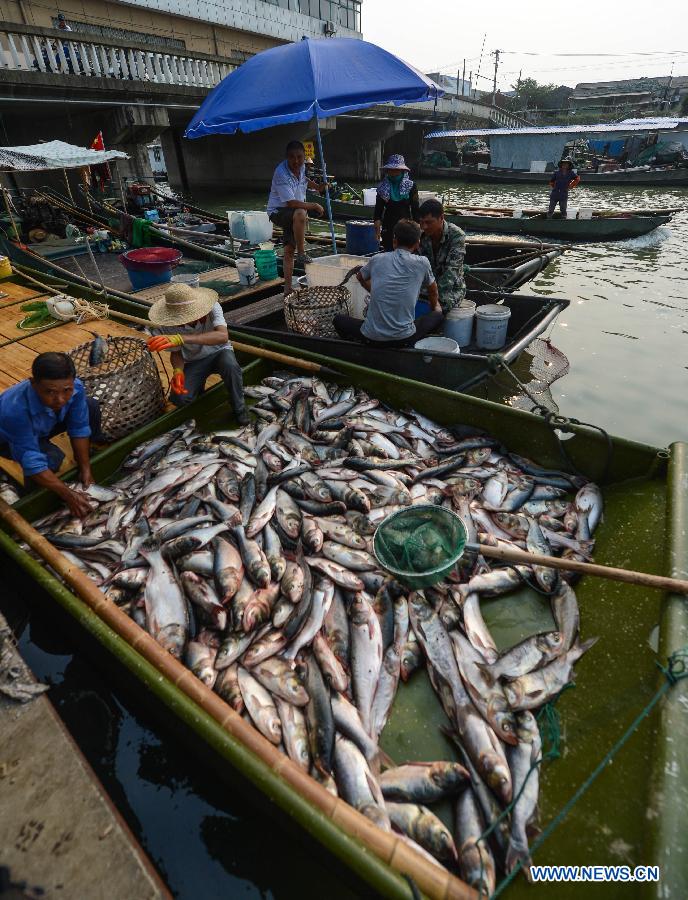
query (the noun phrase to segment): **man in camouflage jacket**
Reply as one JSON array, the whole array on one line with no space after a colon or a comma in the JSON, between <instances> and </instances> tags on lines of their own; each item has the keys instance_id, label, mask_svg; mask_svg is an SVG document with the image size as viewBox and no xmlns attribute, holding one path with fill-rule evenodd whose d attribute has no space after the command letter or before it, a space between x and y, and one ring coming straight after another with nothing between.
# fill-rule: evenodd
<instances>
[{"instance_id":1,"label":"man in camouflage jacket","mask_svg":"<svg viewBox=\"0 0 688 900\"><path fill-rule=\"evenodd\" d=\"M445 315L464 299L466 291L464 278L465 234L459 227L446 221L442 204L437 199L424 201L419 210L420 223L423 233L421 239L419 252L429 259L439 292L439 302Z\"/></svg>"}]
</instances>

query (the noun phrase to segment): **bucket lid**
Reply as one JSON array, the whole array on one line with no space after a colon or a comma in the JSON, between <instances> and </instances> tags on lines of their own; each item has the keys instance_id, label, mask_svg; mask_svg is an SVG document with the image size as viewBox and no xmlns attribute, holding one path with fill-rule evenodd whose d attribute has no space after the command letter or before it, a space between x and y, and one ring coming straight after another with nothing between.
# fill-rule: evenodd
<instances>
[{"instance_id":1,"label":"bucket lid","mask_svg":"<svg viewBox=\"0 0 688 900\"><path fill-rule=\"evenodd\" d=\"M455 353L459 352L459 344L451 338L434 336L436 337L428 337L418 341L414 344L415 349L427 350L439 352L451 353Z\"/></svg>"},{"instance_id":2,"label":"bucket lid","mask_svg":"<svg viewBox=\"0 0 688 900\"><path fill-rule=\"evenodd\" d=\"M497 304L485 304L476 308L476 316L482 318L497 319L508 318L511 314L510 308L506 306Z\"/></svg>"}]
</instances>

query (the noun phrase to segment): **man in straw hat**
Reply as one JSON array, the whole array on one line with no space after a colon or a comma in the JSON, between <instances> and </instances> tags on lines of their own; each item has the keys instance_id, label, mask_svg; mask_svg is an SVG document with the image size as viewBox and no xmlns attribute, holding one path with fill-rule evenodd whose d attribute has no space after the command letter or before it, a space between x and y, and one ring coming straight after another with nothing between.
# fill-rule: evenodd
<instances>
[{"instance_id":1,"label":"man in straw hat","mask_svg":"<svg viewBox=\"0 0 688 900\"><path fill-rule=\"evenodd\" d=\"M242 425L248 424L249 420L244 401L242 375L228 338L228 330L216 291L206 288L194 288L184 284L173 284L167 290L164 296L153 304L149 312L149 319L155 328L151 329L154 336L147 341L150 350L154 352L169 350L174 371L171 386L170 400L179 406L192 402L203 390L210 374L220 374L229 395L237 421Z\"/></svg>"}]
</instances>

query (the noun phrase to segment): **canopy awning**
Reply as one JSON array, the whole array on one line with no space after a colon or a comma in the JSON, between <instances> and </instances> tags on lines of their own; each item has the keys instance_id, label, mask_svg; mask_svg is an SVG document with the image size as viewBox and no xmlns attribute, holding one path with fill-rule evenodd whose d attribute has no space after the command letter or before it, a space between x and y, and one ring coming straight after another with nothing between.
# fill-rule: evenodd
<instances>
[{"instance_id":1,"label":"canopy awning","mask_svg":"<svg viewBox=\"0 0 688 900\"><path fill-rule=\"evenodd\" d=\"M114 150L99 151L73 145L57 140L25 146L0 147L0 171L40 171L78 168L99 165L117 159L128 159L127 154Z\"/></svg>"},{"instance_id":2,"label":"canopy awning","mask_svg":"<svg viewBox=\"0 0 688 900\"><path fill-rule=\"evenodd\" d=\"M650 131L682 129L688 126L688 119L664 117L662 118L628 119L615 123L581 124L557 126L527 126L516 128L492 128L437 131L426 134L425 139L471 137L488 137L522 135L578 134L583 135L590 133Z\"/></svg>"}]
</instances>

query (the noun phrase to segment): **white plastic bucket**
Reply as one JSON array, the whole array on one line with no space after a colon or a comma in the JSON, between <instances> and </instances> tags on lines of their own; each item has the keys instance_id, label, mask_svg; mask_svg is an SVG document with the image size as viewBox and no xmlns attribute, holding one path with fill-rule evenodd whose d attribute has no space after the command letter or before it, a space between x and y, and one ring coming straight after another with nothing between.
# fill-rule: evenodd
<instances>
[{"instance_id":1,"label":"white plastic bucket","mask_svg":"<svg viewBox=\"0 0 688 900\"><path fill-rule=\"evenodd\" d=\"M512 313L509 307L497 304L488 304L477 307L476 312L476 343L479 348L489 350L498 350L505 346L509 319Z\"/></svg>"},{"instance_id":2,"label":"white plastic bucket","mask_svg":"<svg viewBox=\"0 0 688 900\"><path fill-rule=\"evenodd\" d=\"M566 217L568 219L575 219L578 217L579 207L568 207Z\"/></svg>"},{"instance_id":3,"label":"white plastic bucket","mask_svg":"<svg viewBox=\"0 0 688 900\"><path fill-rule=\"evenodd\" d=\"M248 211L244 213L244 220L246 232L246 237L250 244L259 244L272 238L273 226L266 211Z\"/></svg>"},{"instance_id":4,"label":"white plastic bucket","mask_svg":"<svg viewBox=\"0 0 688 900\"><path fill-rule=\"evenodd\" d=\"M512 212L512 216L515 218L522 218L523 214L523 210L520 208L514 208Z\"/></svg>"},{"instance_id":5,"label":"white plastic bucket","mask_svg":"<svg viewBox=\"0 0 688 900\"><path fill-rule=\"evenodd\" d=\"M365 188L363 191L363 204L366 206L375 206L376 200L377 188Z\"/></svg>"},{"instance_id":6,"label":"white plastic bucket","mask_svg":"<svg viewBox=\"0 0 688 900\"><path fill-rule=\"evenodd\" d=\"M244 285L251 285L257 282L258 278L258 275L256 271L254 259L250 258L251 259L237 259L237 269L239 277L239 282Z\"/></svg>"},{"instance_id":7,"label":"white plastic bucket","mask_svg":"<svg viewBox=\"0 0 688 900\"><path fill-rule=\"evenodd\" d=\"M318 286L336 286L340 284L348 271L354 267L363 265L369 260L365 257L348 254L341 254L315 258L306 268L306 275L309 287ZM362 286L354 274L345 285L351 294L350 309L350 314L358 319L363 317L368 304L370 295Z\"/></svg>"},{"instance_id":8,"label":"white plastic bucket","mask_svg":"<svg viewBox=\"0 0 688 900\"><path fill-rule=\"evenodd\" d=\"M476 305L473 301L469 301L463 300L459 306L454 308L449 311L444 321L443 332L444 336L454 340L461 348L470 345L472 339L473 323L475 315Z\"/></svg>"},{"instance_id":9,"label":"white plastic bucket","mask_svg":"<svg viewBox=\"0 0 688 900\"><path fill-rule=\"evenodd\" d=\"M458 343L453 339L445 337L431 336L423 339L414 344L415 349L436 352L459 354L460 350Z\"/></svg>"},{"instance_id":10,"label":"white plastic bucket","mask_svg":"<svg viewBox=\"0 0 688 900\"><path fill-rule=\"evenodd\" d=\"M578 213L578 218L581 220L591 220L593 216L593 208L589 207L580 207Z\"/></svg>"},{"instance_id":11,"label":"white plastic bucket","mask_svg":"<svg viewBox=\"0 0 688 900\"><path fill-rule=\"evenodd\" d=\"M200 275L197 273L191 273L187 274L180 274L172 276L171 283L185 284L193 288L198 288L200 284Z\"/></svg>"}]
</instances>

